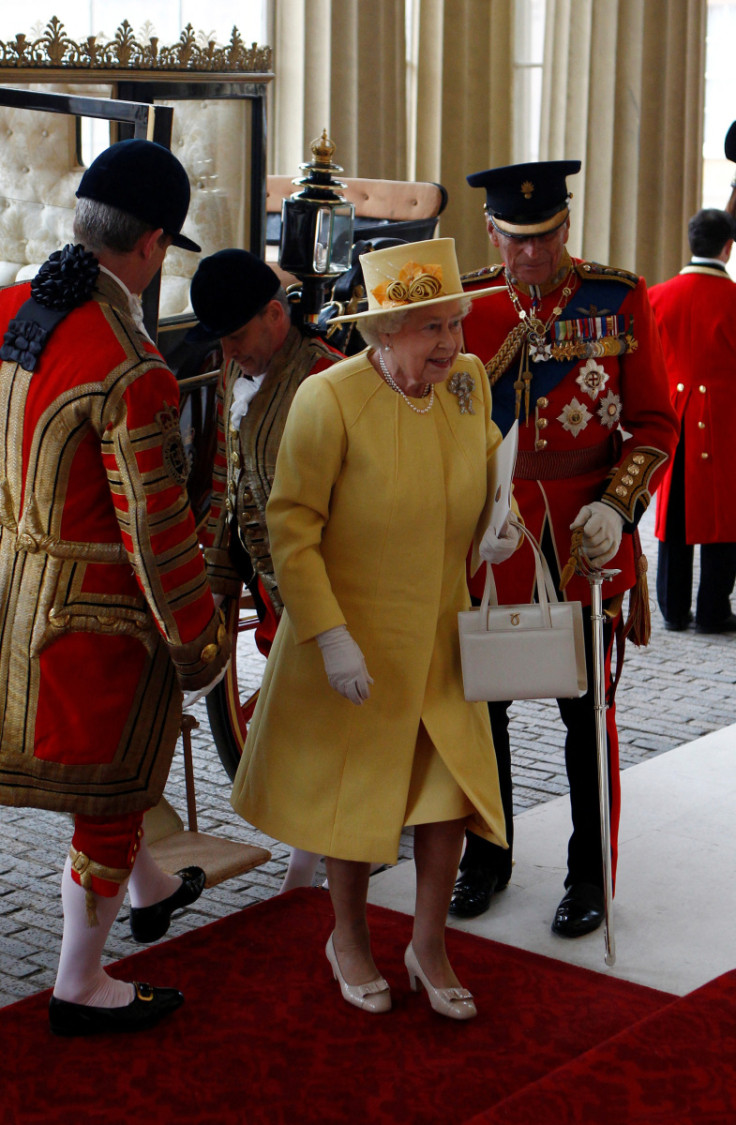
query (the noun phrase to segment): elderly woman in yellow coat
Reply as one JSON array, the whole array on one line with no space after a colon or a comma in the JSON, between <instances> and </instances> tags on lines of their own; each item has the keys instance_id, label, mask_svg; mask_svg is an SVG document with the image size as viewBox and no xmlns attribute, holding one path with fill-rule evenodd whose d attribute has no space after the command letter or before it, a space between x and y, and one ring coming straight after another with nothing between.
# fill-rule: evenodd
<instances>
[{"instance_id":1,"label":"elderly woman in yellow coat","mask_svg":"<svg viewBox=\"0 0 736 1125\"><path fill-rule=\"evenodd\" d=\"M435 1011L460 1020L477 1014L471 994L460 986L445 953L444 925L466 826L504 846L504 824L487 706L464 701L456 615L469 607L465 563L474 535L483 559L500 562L515 550L519 533L509 528L500 539L478 526L494 485L494 453L502 438L490 418L490 388L479 359L459 353L462 319L470 304L461 289L453 239L439 239L371 252L362 258L369 313L358 315L369 349L309 378L298 390L283 434L267 516L273 559L285 607L234 786L232 804L244 818L274 837L325 856L336 925L325 950L345 1000L376 1013L391 1008L390 989L373 962L365 912L370 862L396 863L402 828L413 825L417 888L413 937L404 957L413 989L423 984Z\"/></svg>"}]
</instances>

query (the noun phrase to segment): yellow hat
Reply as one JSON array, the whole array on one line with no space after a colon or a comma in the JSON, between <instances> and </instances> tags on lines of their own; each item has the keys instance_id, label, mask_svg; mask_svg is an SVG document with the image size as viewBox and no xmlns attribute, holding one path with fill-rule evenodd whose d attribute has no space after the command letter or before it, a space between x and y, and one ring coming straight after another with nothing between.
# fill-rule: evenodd
<instances>
[{"instance_id":1,"label":"yellow hat","mask_svg":"<svg viewBox=\"0 0 736 1125\"><path fill-rule=\"evenodd\" d=\"M435 305L465 297L476 298L495 291L499 287L490 287L465 293L462 286L455 250L455 241L450 237L411 243L406 243L362 254L360 258L368 304L367 310L329 319L330 324L356 320L398 310Z\"/></svg>"}]
</instances>

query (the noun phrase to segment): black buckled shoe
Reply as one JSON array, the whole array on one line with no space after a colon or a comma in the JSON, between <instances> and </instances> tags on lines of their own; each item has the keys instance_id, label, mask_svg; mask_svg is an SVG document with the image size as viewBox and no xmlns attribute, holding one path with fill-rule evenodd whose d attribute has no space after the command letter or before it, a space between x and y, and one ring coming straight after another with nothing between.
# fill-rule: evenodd
<instances>
[{"instance_id":1,"label":"black buckled shoe","mask_svg":"<svg viewBox=\"0 0 736 1125\"><path fill-rule=\"evenodd\" d=\"M51 1031L58 1036L82 1036L91 1034L133 1032L147 1029L182 1005L184 998L182 993L172 988L155 988L148 984L135 983L135 997L127 1006L108 1008L83 1005L61 1000L52 995L49 1004L49 1018Z\"/></svg>"},{"instance_id":2,"label":"black buckled shoe","mask_svg":"<svg viewBox=\"0 0 736 1125\"><path fill-rule=\"evenodd\" d=\"M489 908L493 895L503 888L498 885L499 881L497 875L476 867L471 867L461 872L455 884L448 912L452 917L469 918L477 916L485 912Z\"/></svg>"},{"instance_id":3,"label":"black buckled shoe","mask_svg":"<svg viewBox=\"0 0 736 1125\"><path fill-rule=\"evenodd\" d=\"M192 904L199 898L205 886L206 874L200 867L192 866L179 870L176 874L183 880L179 889L166 899L147 907L130 908L130 927L133 938L140 943L151 943L164 936L168 931L172 914L177 910Z\"/></svg>"},{"instance_id":4,"label":"black buckled shoe","mask_svg":"<svg viewBox=\"0 0 736 1125\"><path fill-rule=\"evenodd\" d=\"M551 930L560 936L571 938L575 938L596 930L601 924L604 918L604 895L602 889L595 885L586 883L576 883L570 886L557 908Z\"/></svg>"}]
</instances>

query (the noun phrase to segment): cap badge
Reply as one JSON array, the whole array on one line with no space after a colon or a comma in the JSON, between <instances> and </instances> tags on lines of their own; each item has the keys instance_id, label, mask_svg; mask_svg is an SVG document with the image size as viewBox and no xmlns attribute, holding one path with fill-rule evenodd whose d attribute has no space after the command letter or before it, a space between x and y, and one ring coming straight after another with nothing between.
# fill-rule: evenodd
<instances>
[{"instance_id":1,"label":"cap badge","mask_svg":"<svg viewBox=\"0 0 736 1125\"><path fill-rule=\"evenodd\" d=\"M530 181L526 180L521 185L521 191L527 200L531 199L536 186Z\"/></svg>"}]
</instances>

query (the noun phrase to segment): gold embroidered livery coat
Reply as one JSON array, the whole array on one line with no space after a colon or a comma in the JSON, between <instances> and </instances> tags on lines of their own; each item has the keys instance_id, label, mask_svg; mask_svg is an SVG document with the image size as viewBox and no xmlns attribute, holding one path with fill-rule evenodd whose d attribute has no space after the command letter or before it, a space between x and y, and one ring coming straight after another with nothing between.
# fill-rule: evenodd
<instances>
[{"instance_id":1,"label":"gold embroidered livery coat","mask_svg":"<svg viewBox=\"0 0 736 1125\"><path fill-rule=\"evenodd\" d=\"M68 314L54 330L33 373L7 360L0 369L0 802L110 816L155 805L163 788L180 727L182 690L207 684L228 656L229 644L209 590L185 487L187 470L178 425L178 384L154 346L133 324L126 295L112 277L100 274L91 300ZM30 293L27 284L0 293L0 338Z\"/></svg>"},{"instance_id":2,"label":"gold embroidered livery coat","mask_svg":"<svg viewBox=\"0 0 736 1125\"><path fill-rule=\"evenodd\" d=\"M501 438L490 418L490 393L482 366L474 356L459 355L453 370L473 375L472 412L463 413L447 382L437 386L434 406L428 414L418 415L379 377L363 352L309 378L299 388L285 426L267 516L276 575L285 606L234 785L232 801L236 810L258 828L295 846L343 859L395 862L404 820L419 726L422 722L442 760L475 809L474 828L504 845L504 825L487 706L464 701L456 614L470 605L464 563L494 480L494 452ZM344 623L360 647L373 680L370 699L358 708L330 688L315 635Z\"/></svg>"},{"instance_id":3,"label":"gold embroidered livery coat","mask_svg":"<svg viewBox=\"0 0 736 1125\"><path fill-rule=\"evenodd\" d=\"M344 357L319 338L303 336L297 327L292 326L282 347L270 363L263 380L238 428L230 424L234 385L242 371L235 361L224 364L219 376L217 395L217 443L213 471L211 502L203 539L208 580L214 593L238 597L242 579L231 560L230 541L232 517L236 516L241 538L277 614L282 608L273 569L265 514L274 474L277 454L286 418L297 389L307 376L330 366Z\"/></svg>"}]
</instances>

